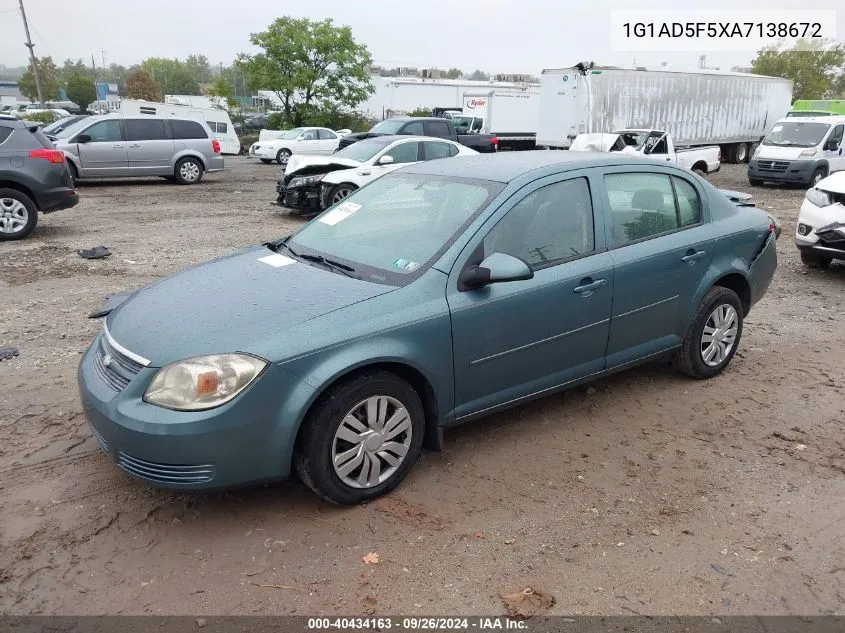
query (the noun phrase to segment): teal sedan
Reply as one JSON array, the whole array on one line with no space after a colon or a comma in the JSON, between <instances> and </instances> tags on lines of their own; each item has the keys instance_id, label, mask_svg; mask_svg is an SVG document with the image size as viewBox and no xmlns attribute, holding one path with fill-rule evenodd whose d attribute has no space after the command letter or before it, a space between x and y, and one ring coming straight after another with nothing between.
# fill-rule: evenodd
<instances>
[{"instance_id":1,"label":"teal sedan","mask_svg":"<svg viewBox=\"0 0 845 633\"><path fill-rule=\"evenodd\" d=\"M776 268L775 227L766 212L737 206L701 177L682 169L622 155L535 151L437 160L408 166L363 187L286 238L250 247L166 278L115 301L106 309L103 329L83 355L78 373L82 402L97 442L119 468L156 486L181 490L221 489L283 479L293 471L320 496L342 505L376 498L397 486L416 462L423 447L439 450L445 428L668 355L682 372L694 378L709 379L726 369L739 347L745 317L766 292Z\"/></svg>"}]
</instances>

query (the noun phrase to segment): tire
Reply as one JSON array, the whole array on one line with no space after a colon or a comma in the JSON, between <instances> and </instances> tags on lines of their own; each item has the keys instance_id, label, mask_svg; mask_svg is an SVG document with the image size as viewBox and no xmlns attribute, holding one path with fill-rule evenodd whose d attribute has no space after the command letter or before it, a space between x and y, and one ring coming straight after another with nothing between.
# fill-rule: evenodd
<instances>
[{"instance_id":1,"label":"tire","mask_svg":"<svg viewBox=\"0 0 845 633\"><path fill-rule=\"evenodd\" d=\"M339 203L357 189L358 187L352 184L345 183L335 186L330 192L328 200L328 206L332 206Z\"/></svg>"},{"instance_id":2,"label":"tire","mask_svg":"<svg viewBox=\"0 0 845 633\"><path fill-rule=\"evenodd\" d=\"M38 210L33 200L22 192L15 189L0 188L0 241L20 240L30 235L38 223Z\"/></svg>"},{"instance_id":3,"label":"tire","mask_svg":"<svg viewBox=\"0 0 845 633\"><path fill-rule=\"evenodd\" d=\"M710 378L719 374L728 366L735 354L742 336L744 314L741 301L735 292L727 288L714 286L701 301L684 338L682 345L673 355L673 363L677 369L691 377L701 379ZM722 343L708 342L704 340L705 328L713 330L715 325L715 335L721 337L735 329L729 348L724 339ZM725 315L729 316L725 324L734 324L723 333L718 324L719 318ZM711 347L715 347L716 355L705 361Z\"/></svg>"},{"instance_id":4,"label":"tire","mask_svg":"<svg viewBox=\"0 0 845 633\"><path fill-rule=\"evenodd\" d=\"M827 171L825 167L820 167L815 169L809 180L808 184L810 188L815 187L819 181L826 177Z\"/></svg>"},{"instance_id":5,"label":"tire","mask_svg":"<svg viewBox=\"0 0 845 633\"><path fill-rule=\"evenodd\" d=\"M421 451L425 429L424 410L419 395L409 384L388 371L376 370L360 374L335 386L319 400L304 422L298 438L294 456L294 465L301 480L317 494L327 500L340 505L352 505L380 497L397 486L416 462ZM389 439L391 444L398 444L406 450L404 457L392 447L382 451L367 446L367 438L360 443L358 453L354 453L356 442L335 435L342 432L351 439L362 436L369 438L381 437L367 425L367 400L376 399L387 404L385 416L389 422L398 406L404 408L409 418L406 430ZM379 461L381 477L388 474L387 478L371 485L365 478L372 475L372 457ZM352 453L350 459L335 466L333 455L339 456ZM343 423L351 417L358 422L354 427ZM378 456L382 454L390 455L391 461ZM374 411L382 409L380 403Z\"/></svg>"},{"instance_id":6,"label":"tire","mask_svg":"<svg viewBox=\"0 0 845 633\"><path fill-rule=\"evenodd\" d=\"M736 145L726 145L723 149L722 156L723 160L729 163L736 163L735 156L736 158Z\"/></svg>"},{"instance_id":7,"label":"tire","mask_svg":"<svg viewBox=\"0 0 845 633\"><path fill-rule=\"evenodd\" d=\"M825 256L806 251L801 251L800 256L803 264L809 268L820 269L827 269L830 265L832 261L832 257Z\"/></svg>"},{"instance_id":8,"label":"tire","mask_svg":"<svg viewBox=\"0 0 845 633\"><path fill-rule=\"evenodd\" d=\"M187 185L196 184L200 182L202 178L204 169L202 164L197 158L191 157L187 157L179 160L175 165L174 176L177 182L182 185Z\"/></svg>"},{"instance_id":9,"label":"tire","mask_svg":"<svg viewBox=\"0 0 845 633\"><path fill-rule=\"evenodd\" d=\"M264 164L271 164L273 161L271 159L267 159L261 158L260 161Z\"/></svg>"},{"instance_id":10,"label":"tire","mask_svg":"<svg viewBox=\"0 0 845 633\"><path fill-rule=\"evenodd\" d=\"M749 184L753 186L760 186L764 185L762 180L749 178Z\"/></svg>"},{"instance_id":11,"label":"tire","mask_svg":"<svg viewBox=\"0 0 845 633\"><path fill-rule=\"evenodd\" d=\"M292 154L288 149L282 149L277 153L276 160L280 165L286 165Z\"/></svg>"},{"instance_id":12,"label":"tire","mask_svg":"<svg viewBox=\"0 0 845 633\"><path fill-rule=\"evenodd\" d=\"M745 143L740 143L735 146L733 155L735 159L734 162L738 164L742 164L748 162L749 150L749 146Z\"/></svg>"},{"instance_id":13,"label":"tire","mask_svg":"<svg viewBox=\"0 0 845 633\"><path fill-rule=\"evenodd\" d=\"M698 167L692 169L693 172L703 178L706 178L706 171L700 168L696 168Z\"/></svg>"},{"instance_id":14,"label":"tire","mask_svg":"<svg viewBox=\"0 0 845 633\"><path fill-rule=\"evenodd\" d=\"M74 163L68 160L67 162L69 171L70 172L72 184L75 188L78 184L79 179L78 170Z\"/></svg>"}]
</instances>

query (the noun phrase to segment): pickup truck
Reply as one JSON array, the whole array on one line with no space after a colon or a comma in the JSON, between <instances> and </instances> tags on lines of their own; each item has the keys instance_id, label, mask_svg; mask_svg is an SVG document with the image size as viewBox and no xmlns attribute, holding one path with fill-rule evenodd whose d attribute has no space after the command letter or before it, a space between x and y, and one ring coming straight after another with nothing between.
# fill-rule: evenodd
<instances>
[{"instance_id":1,"label":"pickup truck","mask_svg":"<svg viewBox=\"0 0 845 633\"><path fill-rule=\"evenodd\" d=\"M653 160L669 162L693 171L703 176L719 171L722 152L718 146L712 146L683 149L676 148L669 133L661 130L631 129L614 131L606 134L579 134L573 141L569 151L582 151L619 152L636 154Z\"/></svg>"},{"instance_id":2,"label":"pickup truck","mask_svg":"<svg viewBox=\"0 0 845 633\"><path fill-rule=\"evenodd\" d=\"M382 121L376 125L368 132L343 136L340 140L337 152L360 140L387 135L406 135L435 137L451 140L481 153L490 153L498 151L498 138L488 134L458 134L451 120L439 117L397 117Z\"/></svg>"}]
</instances>

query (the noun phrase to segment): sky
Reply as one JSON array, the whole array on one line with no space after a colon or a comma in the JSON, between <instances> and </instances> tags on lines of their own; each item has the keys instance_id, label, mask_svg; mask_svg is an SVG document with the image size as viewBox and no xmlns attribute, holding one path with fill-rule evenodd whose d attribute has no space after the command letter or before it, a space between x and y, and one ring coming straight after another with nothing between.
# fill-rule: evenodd
<instances>
[{"instance_id":1,"label":"sky","mask_svg":"<svg viewBox=\"0 0 845 633\"><path fill-rule=\"evenodd\" d=\"M590 0L582 3L569 0L429 0L413 3L394 0L309 0L295 3L288 0L244 0L238 3L210 0L199 2L175 2L171 0L57 0L24 0L37 56L51 55L58 64L66 58L82 58L89 62L93 53L98 67L103 62L130 65L150 56L183 58L192 53L205 54L212 64L228 64L241 52L255 52L249 41L250 33L261 31L277 17L284 15L314 19L333 18L336 23L350 25L357 40L367 45L376 63L388 66L457 67L468 72L478 68L489 72L539 74L543 68L568 67L580 61L594 61L601 64L659 66L663 62L674 68L696 68L701 51L659 52L613 50L611 38L611 12L615 10L681 10L745 8L764 22L774 9L836 9L837 40L845 41L845 5L839 0L749 0L742 4L720 0ZM0 0L0 65L23 66L28 58L22 21L17 10L18 0ZM754 51L723 51L708 49L706 66L729 70L731 66L748 66Z\"/></svg>"}]
</instances>

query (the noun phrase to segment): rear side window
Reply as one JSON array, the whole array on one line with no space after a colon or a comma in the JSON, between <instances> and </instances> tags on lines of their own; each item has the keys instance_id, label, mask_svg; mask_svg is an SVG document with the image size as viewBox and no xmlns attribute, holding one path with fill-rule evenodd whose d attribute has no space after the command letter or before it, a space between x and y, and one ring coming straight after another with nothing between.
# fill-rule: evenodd
<instances>
[{"instance_id":1,"label":"rear side window","mask_svg":"<svg viewBox=\"0 0 845 633\"><path fill-rule=\"evenodd\" d=\"M431 160L449 157L453 155L450 151L454 148L449 143L441 142L425 142L423 143L425 155L425 160Z\"/></svg>"},{"instance_id":2,"label":"rear side window","mask_svg":"<svg viewBox=\"0 0 845 633\"><path fill-rule=\"evenodd\" d=\"M173 139L207 139L208 135L202 125L196 121L173 119L170 123Z\"/></svg>"},{"instance_id":3,"label":"rear side window","mask_svg":"<svg viewBox=\"0 0 845 633\"><path fill-rule=\"evenodd\" d=\"M691 184L684 180L673 176L672 180L674 184L677 196L679 221L681 226L685 226L697 224L701 221L701 201L695 189Z\"/></svg>"},{"instance_id":4,"label":"rear side window","mask_svg":"<svg viewBox=\"0 0 845 633\"><path fill-rule=\"evenodd\" d=\"M215 127L213 128L216 133L225 134L226 134L228 130L228 126L227 123L223 122L215 122Z\"/></svg>"},{"instance_id":5,"label":"rear side window","mask_svg":"<svg viewBox=\"0 0 845 633\"><path fill-rule=\"evenodd\" d=\"M125 122L125 129L127 141L136 141L163 140L167 139L164 121L163 119L127 119Z\"/></svg>"},{"instance_id":6,"label":"rear side window","mask_svg":"<svg viewBox=\"0 0 845 633\"><path fill-rule=\"evenodd\" d=\"M0 126L0 144L6 141L6 139L12 134L12 129L4 126Z\"/></svg>"},{"instance_id":7,"label":"rear side window","mask_svg":"<svg viewBox=\"0 0 845 633\"><path fill-rule=\"evenodd\" d=\"M422 122L417 121L406 124L401 130L401 134L408 135L421 136L425 135Z\"/></svg>"},{"instance_id":8,"label":"rear side window","mask_svg":"<svg viewBox=\"0 0 845 633\"><path fill-rule=\"evenodd\" d=\"M446 138L450 137L448 123L436 121L430 121L425 124L427 131L427 135L442 138Z\"/></svg>"},{"instance_id":9,"label":"rear side window","mask_svg":"<svg viewBox=\"0 0 845 633\"><path fill-rule=\"evenodd\" d=\"M338 137L332 131L322 129L318 131L320 140L333 140Z\"/></svg>"},{"instance_id":10,"label":"rear side window","mask_svg":"<svg viewBox=\"0 0 845 633\"><path fill-rule=\"evenodd\" d=\"M605 180L613 222L611 240L613 245L621 245L655 236L678 229L681 224L675 198L675 189L669 175L652 173L620 173L606 175ZM681 188L685 183L678 179L674 179L680 197L685 190L687 196L693 195L693 199L686 198L682 204L683 218L686 224L697 223L700 216L700 202L694 190L690 191Z\"/></svg>"}]
</instances>

